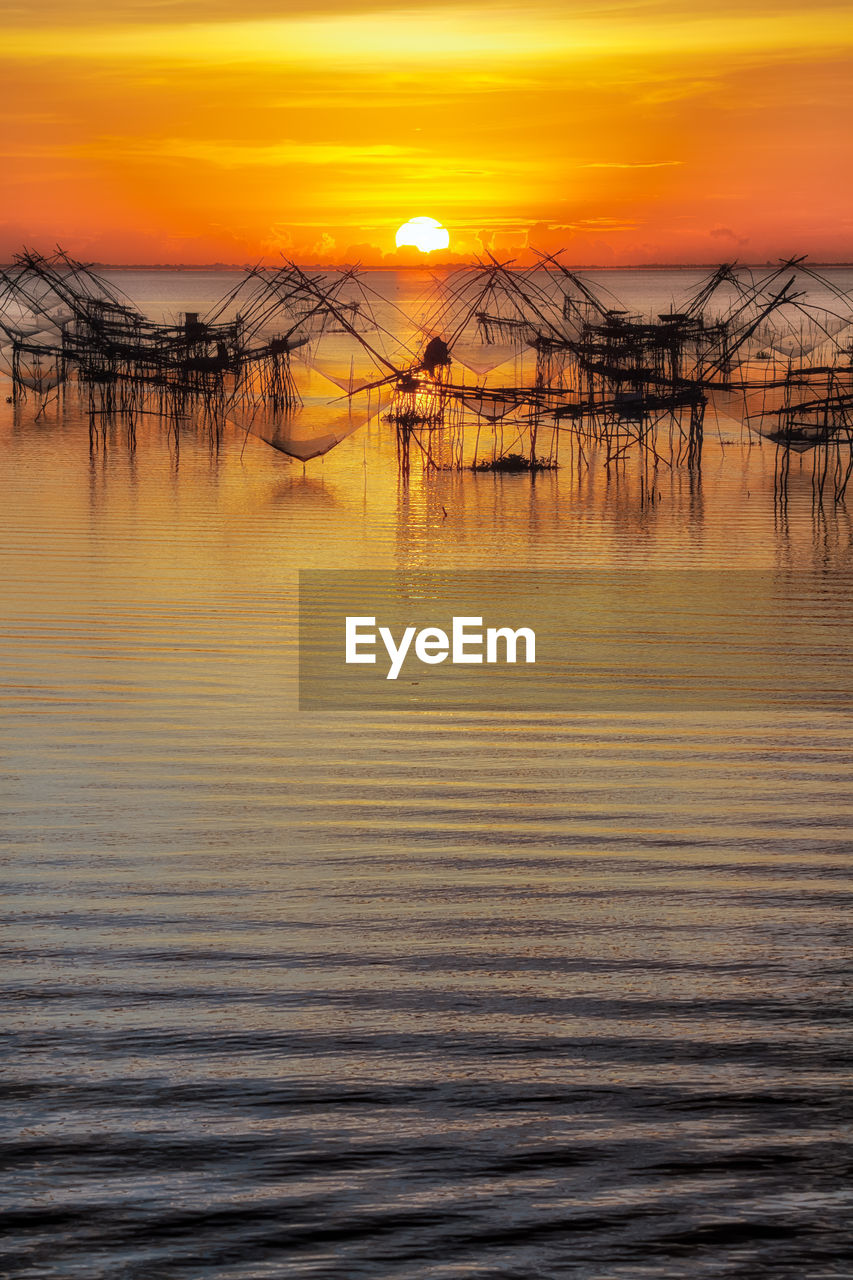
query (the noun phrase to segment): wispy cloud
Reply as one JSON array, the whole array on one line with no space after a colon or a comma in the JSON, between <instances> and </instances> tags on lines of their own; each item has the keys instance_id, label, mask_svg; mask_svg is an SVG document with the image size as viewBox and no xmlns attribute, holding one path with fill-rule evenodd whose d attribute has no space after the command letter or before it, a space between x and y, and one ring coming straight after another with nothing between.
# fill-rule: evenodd
<instances>
[{"instance_id":1,"label":"wispy cloud","mask_svg":"<svg viewBox=\"0 0 853 1280\"><path fill-rule=\"evenodd\" d=\"M830 50L853 46L853 17L850 12L825 3L809 9L784 11L778 20L748 8L726 15L725 21L713 12L619 16L589 12L567 17L550 10L497 10L486 16L463 7L439 8L242 21L52 27L8 27L0 32L0 58L7 60L152 60L164 63L233 65L243 63L294 65L302 63L355 65L367 57L375 67L444 63L476 65L486 62L576 62L693 53L705 56L723 51L760 53L765 56L784 51Z\"/></svg>"},{"instance_id":2,"label":"wispy cloud","mask_svg":"<svg viewBox=\"0 0 853 1280\"><path fill-rule=\"evenodd\" d=\"M362 165L379 164L410 159L418 154L414 148L385 143L348 144L306 142L286 140L272 144L228 141L173 138L133 140L123 137L105 136L83 143L65 142L35 144L10 143L0 148L0 156L41 158L62 157L193 161L222 168L255 167L283 168L292 165L332 166L350 163Z\"/></svg>"},{"instance_id":3,"label":"wispy cloud","mask_svg":"<svg viewBox=\"0 0 853 1280\"><path fill-rule=\"evenodd\" d=\"M251 167L266 167L281 168L291 165L334 166L353 163L361 165L380 164L412 158L417 152L411 147L379 142L353 143L312 142L287 139L270 144L212 139L199 140L180 138L146 140L128 145L126 139L100 139L88 147L77 147L77 154L113 152L164 159L195 161L224 168Z\"/></svg>"},{"instance_id":4,"label":"wispy cloud","mask_svg":"<svg viewBox=\"0 0 853 1280\"><path fill-rule=\"evenodd\" d=\"M666 160L668 161L645 162L597 161L584 163L578 166L584 169L608 169L627 170L638 169L642 170L682 166L686 162L679 160Z\"/></svg>"}]
</instances>

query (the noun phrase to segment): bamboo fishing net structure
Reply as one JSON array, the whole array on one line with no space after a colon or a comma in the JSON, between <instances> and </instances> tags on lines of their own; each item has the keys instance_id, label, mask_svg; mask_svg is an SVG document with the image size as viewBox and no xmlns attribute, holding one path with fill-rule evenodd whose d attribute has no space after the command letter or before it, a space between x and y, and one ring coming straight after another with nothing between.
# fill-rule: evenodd
<instances>
[{"instance_id":1,"label":"bamboo fishing net structure","mask_svg":"<svg viewBox=\"0 0 853 1280\"><path fill-rule=\"evenodd\" d=\"M108 429L125 426L129 443L135 444L137 423L143 414L165 422L177 441L181 426L203 427L217 442L227 423L263 439L278 450L303 461L325 454L380 408L382 381L410 363L413 356L373 315L374 295L355 270L313 274L288 261L276 268L251 268L205 315L188 311L173 323L153 322L105 277L59 250L49 256L25 250L0 277L0 359L11 378L13 401L34 399L40 413L49 399L76 387L88 412L91 439L106 442ZM317 397L316 413L306 412L293 367L294 355L322 378L327 392ZM352 404L367 389L365 413ZM384 352L394 349L394 363Z\"/></svg>"},{"instance_id":2,"label":"bamboo fishing net structure","mask_svg":"<svg viewBox=\"0 0 853 1280\"><path fill-rule=\"evenodd\" d=\"M154 415L173 431L192 420L217 440L228 423L302 462L323 455L369 420L393 431L401 473L418 458L427 472L444 469L535 472L558 465L561 448L583 467L594 453L610 469L638 456L647 468L701 467L706 408L776 445L778 486L786 491L792 453L810 456L815 493L843 499L853 468L853 298L798 258L759 272L723 263L669 311L646 315L627 309L606 288L568 269L555 254L524 270L491 257L437 279L413 319L380 295L357 269L311 272L291 262L248 270L205 315L189 311L170 324L149 319L111 282L59 250L48 256L25 250L0 277L0 354L11 377L13 400L33 397L39 406L75 385L87 408L91 438L105 440L108 427L122 423L132 444L140 414ZM312 379L324 389L305 392Z\"/></svg>"},{"instance_id":3,"label":"bamboo fishing net structure","mask_svg":"<svg viewBox=\"0 0 853 1280\"><path fill-rule=\"evenodd\" d=\"M591 445L602 449L605 467L618 466L630 454L639 454L652 466L700 468L707 405L778 445L778 482L786 483L791 453L813 451L814 483L821 496L830 489L837 500L843 498L852 470L853 298L795 258L760 274L725 263L702 281L677 309L652 315L633 314L604 289L565 268L554 256L544 257L535 269L519 270L493 259L452 273L437 286L421 326L422 350L418 360L392 378L396 394L389 418L401 439L401 464L408 468L414 442L428 466L448 465L478 469L536 471L556 464L561 437L568 436L578 459L585 460ZM823 302L809 301L815 287Z\"/></svg>"}]
</instances>

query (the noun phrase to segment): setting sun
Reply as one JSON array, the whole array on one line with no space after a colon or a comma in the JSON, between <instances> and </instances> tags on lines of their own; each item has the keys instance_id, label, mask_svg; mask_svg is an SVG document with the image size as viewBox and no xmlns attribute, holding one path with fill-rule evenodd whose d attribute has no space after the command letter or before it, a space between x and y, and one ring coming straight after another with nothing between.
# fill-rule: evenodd
<instances>
[{"instance_id":1,"label":"setting sun","mask_svg":"<svg viewBox=\"0 0 853 1280\"><path fill-rule=\"evenodd\" d=\"M405 246L412 246L425 253L448 248L449 244L449 232L436 220L430 217L415 217L401 225L396 232L395 241L398 248Z\"/></svg>"}]
</instances>

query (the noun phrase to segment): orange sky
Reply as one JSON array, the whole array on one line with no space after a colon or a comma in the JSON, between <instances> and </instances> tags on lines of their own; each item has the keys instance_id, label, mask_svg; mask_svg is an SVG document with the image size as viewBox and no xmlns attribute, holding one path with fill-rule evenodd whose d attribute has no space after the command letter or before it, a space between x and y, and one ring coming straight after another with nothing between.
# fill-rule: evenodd
<instances>
[{"instance_id":1,"label":"orange sky","mask_svg":"<svg viewBox=\"0 0 853 1280\"><path fill-rule=\"evenodd\" d=\"M138 0L110 9L104 0L47 1L39 6L6 4L1 22L3 203L0 213L0 258L22 246L61 246L88 259L122 262L242 262L284 253L302 260L380 262L394 251L394 229L412 215L433 215L450 229L452 254L472 254L485 244L502 252L565 246L571 264L756 260L802 251L820 260L853 260L853 9L848 2L813 4L670 0L555 0L532 8L465 6L451 0L421 8L383 7L353 0L274 4L261 0Z\"/></svg>"}]
</instances>

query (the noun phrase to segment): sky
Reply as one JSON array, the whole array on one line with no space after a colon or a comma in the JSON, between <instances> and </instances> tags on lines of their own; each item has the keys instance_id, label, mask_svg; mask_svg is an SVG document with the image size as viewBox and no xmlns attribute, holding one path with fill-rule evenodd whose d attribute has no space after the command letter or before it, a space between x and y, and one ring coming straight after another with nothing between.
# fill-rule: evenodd
<instances>
[{"instance_id":1,"label":"sky","mask_svg":"<svg viewBox=\"0 0 853 1280\"><path fill-rule=\"evenodd\" d=\"M414 248L395 250L394 231L411 216L431 216L448 228L451 244L441 259L462 261L487 250L522 263L562 248L567 265L764 261L803 252L817 261L853 261L853 11L848 0L798 5L781 0L590 0L547 0L530 8L439 3L382 7L381 0L240 0L47 1L23 4L5 0L0 15L2 202L0 206L0 259L24 245L46 250L57 244L86 260L121 263L241 263L292 257L304 262L380 264L418 260Z\"/></svg>"}]
</instances>

